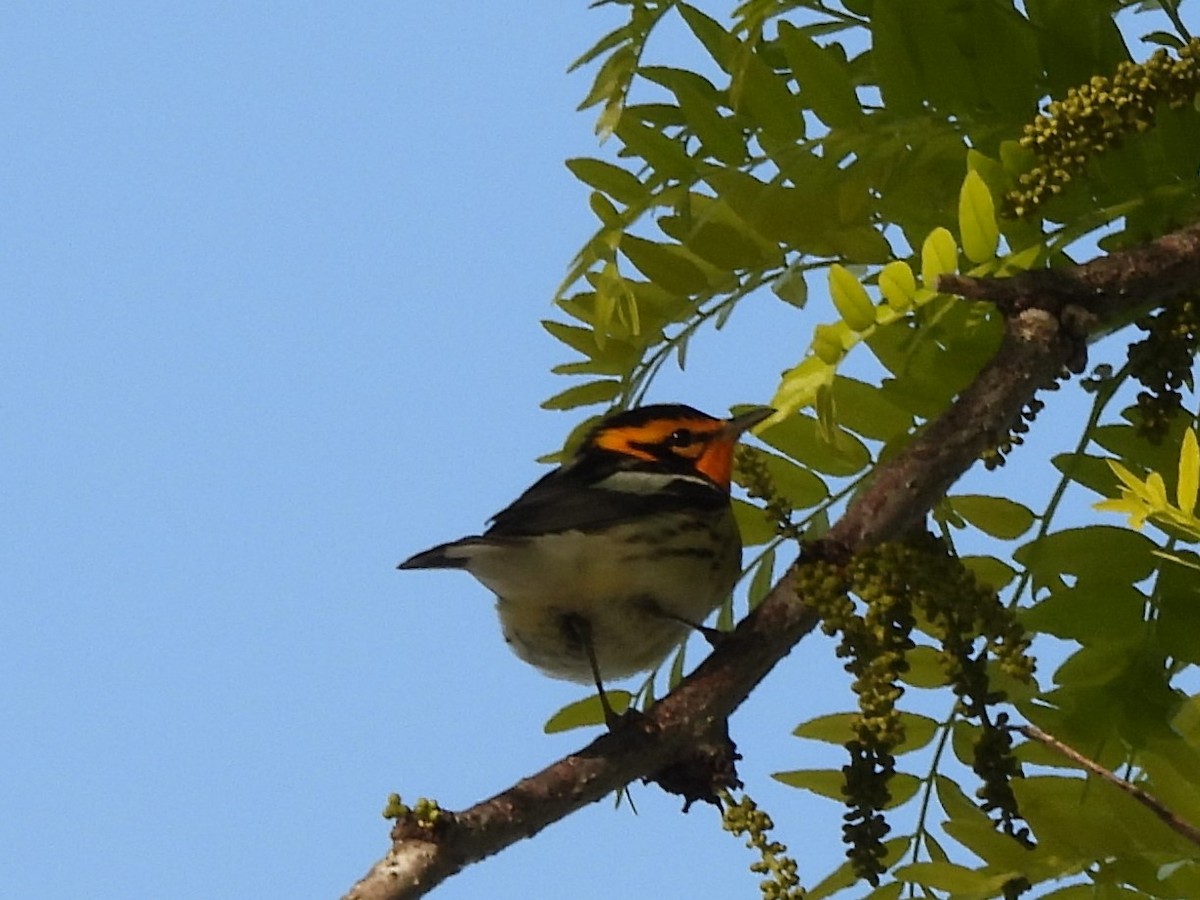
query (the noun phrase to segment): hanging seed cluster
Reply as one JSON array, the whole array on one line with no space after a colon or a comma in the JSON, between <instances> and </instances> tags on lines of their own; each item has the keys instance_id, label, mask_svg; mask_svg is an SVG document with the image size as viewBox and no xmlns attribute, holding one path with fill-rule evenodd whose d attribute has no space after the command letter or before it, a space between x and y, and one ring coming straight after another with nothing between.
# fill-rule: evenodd
<instances>
[{"instance_id":1,"label":"hanging seed cluster","mask_svg":"<svg viewBox=\"0 0 1200 900\"><path fill-rule=\"evenodd\" d=\"M739 485L746 489L749 497L764 500L764 515L774 524L777 534L785 538L801 540L801 530L792 520L794 509L790 502L778 490L768 468L764 454L750 447L739 445L735 452L734 478Z\"/></svg>"},{"instance_id":2,"label":"hanging seed cluster","mask_svg":"<svg viewBox=\"0 0 1200 900\"><path fill-rule=\"evenodd\" d=\"M821 614L823 632L841 638L837 651L853 681L860 708L846 748L851 760L843 769L847 810L842 832L855 874L876 886L885 867L887 824L882 812L891 800L888 783L895 770L894 752L905 740L903 721L896 704L905 690L899 682L909 667L905 656L915 645L912 634L919 630L938 642L943 669L957 697L960 713L983 724L973 766L982 783L977 793L985 811L996 815L998 826L1018 839L1025 839L1010 782L1021 774L1002 720L991 721L988 708L1005 700L1003 694L989 687L987 661L994 658L1003 672L1028 682L1035 664L1027 654L1029 639L1011 611L933 536L924 535L908 543L886 543L858 555L842 570L830 562L814 562L800 567L797 587L803 598Z\"/></svg>"},{"instance_id":3,"label":"hanging seed cluster","mask_svg":"<svg viewBox=\"0 0 1200 900\"><path fill-rule=\"evenodd\" d=\"M1155 442L1160 442L1169 429L1173 419L1183 411L1181 388L1194 389L1194 365L1197 352L1200 348L1200 299L1190 297L1170 304L1154 314L1138 319L1137 326L1148 333L1146 337L1127 348L1131 374L1145 387L1136 397L1140 415L1138 430Z\"/></svg>"}]
</instances>

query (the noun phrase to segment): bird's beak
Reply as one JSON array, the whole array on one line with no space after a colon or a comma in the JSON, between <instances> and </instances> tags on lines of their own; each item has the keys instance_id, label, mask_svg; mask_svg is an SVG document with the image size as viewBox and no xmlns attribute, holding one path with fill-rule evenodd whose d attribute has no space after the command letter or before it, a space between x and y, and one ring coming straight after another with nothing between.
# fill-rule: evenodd
<instances>
[{"instance_id":1,"label":"bird's beak","mask_svg":"<svg viewBox=\"0 0 1200 900\"><path fill-rule=\"evenodd\" d=\"M774 414L775 410L769 407L757 407L728 419L721 429L722 436L734 441L745 432Z\"/></svg>"}]
</instances>

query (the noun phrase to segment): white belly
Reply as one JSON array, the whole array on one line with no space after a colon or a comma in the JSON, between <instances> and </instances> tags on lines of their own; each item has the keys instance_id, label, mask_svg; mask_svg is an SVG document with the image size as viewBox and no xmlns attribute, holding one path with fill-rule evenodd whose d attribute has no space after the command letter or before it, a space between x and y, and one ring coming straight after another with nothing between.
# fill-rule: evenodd
<instances>
[{"instance_id":1,"label":"white belly","mask_svg":"<svg viewBox=\"0 0 1200 900\"><path fill-rule=\"evenodd\" d=\"M572 617L586 621L603 679L618 679L655 667L687 633L688 623L699 624L728 596L740 568L740 546L731 514L720 516L715 533L697 527L675 532L649 527L657 541L633 544L624 541L622 528L608 535L567 532L529 540L477 547L467 569L498 596L497 607L505 637L518 656L552 676L587 682L593 680L590 665L577 631L568 624ZM645 521L636 527L646 531Z\"/></svg>"}]
</instances>

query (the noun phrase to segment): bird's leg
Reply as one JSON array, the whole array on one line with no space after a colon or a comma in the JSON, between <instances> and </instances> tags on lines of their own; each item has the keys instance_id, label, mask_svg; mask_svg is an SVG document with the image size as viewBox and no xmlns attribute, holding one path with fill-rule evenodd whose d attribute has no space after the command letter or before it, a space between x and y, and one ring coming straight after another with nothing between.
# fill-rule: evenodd
<instances>
[{"instance_id":1,"label":"bird's leg","mask_svg":"<svg viewBox=\"0 0 1200 900\"><path fill-rule=\"evenodd\" d=\"M572 641L579 643L583 648L588 659L598 693L606 724L610 731L614 729L621 717L614 711L605 692L591 634L591 625L585 617L575 614L568 614L563 616L562 622L564 630Z\"/></svg>"}]
</instances>

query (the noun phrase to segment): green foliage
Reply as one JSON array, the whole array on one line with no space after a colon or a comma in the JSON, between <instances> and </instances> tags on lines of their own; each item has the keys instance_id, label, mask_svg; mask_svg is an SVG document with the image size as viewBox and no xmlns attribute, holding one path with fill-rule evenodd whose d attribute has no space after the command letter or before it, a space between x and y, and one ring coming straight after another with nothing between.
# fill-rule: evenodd
<instances>
[{"instance_id":1,"label":"green foliage","mask_svg":"<svg viewBox=\"0 0 1200 900\"><path fill-rule=\"evenodd\" d=\"M939 274L1003 276L1095 256L1094 234L1104 250L1152 238L1200 215L1197 47L1171 3L1145 5L1123 31L1111 0L905 0L746 0L730 11L669 0L619 0L627 19L578 60L596 71L583 107L595 107L607 157L569 160L598 222L568 270L546 329L573 357L554 371L572 380L545 405L562 409L637 405L667 362L685 363L689 342L708 326L719 329L750 298L785 302L811 341L767 347L783 373L770 401L780 413L757 430L764 447L739 451L735 479L758 505L737 500L734 509L752 556L745 575L749 609L766 597L793 542L819 537L861 484L968 385L1002 340L1004 320L993 307L936 293ZM984 550L962 560L945 547L918 566L897 550L890 572L821 565L803 568L804 590L842 639L860 709L800 726L802 739L851 744L852 857L806 895L1012 897L1033 886L1055 897L1200 896L1196 851L1111 786L1086 779L1041 745L1012 742L1005 717L1025 719L1165 800L1181 817L1200 823L1200 705L1183 686L1200 661L1200 564L1196 502L1200 473L1193 372L1200 336L1194 299L1160 310L1136 307L1112 339L1092 347L1091 412L1078 428L1052 423L1058 484L1045 496L1007 497L977 485L944 498L934 513L943 539ZM776 776L789 785L845 802L846 772L805 767ZM1056 639L1066 658L1038 684L1031 679L1025 634ZM691 59L654 60L654 31L670 20L692 38ZM1014 455L1042 405L1038 400L984 458L989 468ZM1093 519L1063 525L1064 498L1091 492L1102 502ZM939 722L901 707L909 688L946 698ZM933 758L925 774L896 771L895 759ZM966 767L975 772L975 797L954 784ZM731 628L737 614L727 604L717 625Z\"/></svg>"}]
</instances>

